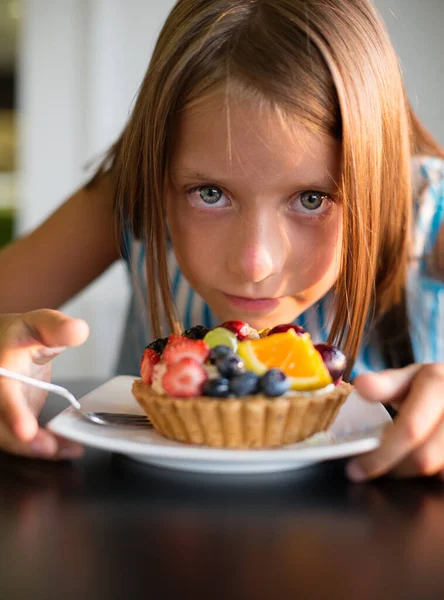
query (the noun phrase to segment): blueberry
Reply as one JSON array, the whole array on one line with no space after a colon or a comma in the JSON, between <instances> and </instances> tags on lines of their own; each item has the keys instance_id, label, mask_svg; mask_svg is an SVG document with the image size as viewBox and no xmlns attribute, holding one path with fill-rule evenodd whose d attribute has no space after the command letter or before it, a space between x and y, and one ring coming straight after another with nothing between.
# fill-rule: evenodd
<instances>
[{"instance_id":1,"label":"blueberry","mask_svg":"<svg viewBox=\"0 0 444 600\"><path fill-rule=\"evenodd\" d=\"M236 375L230 380L229 384L229 388L231 393L236 396L246 396L257 393L258 388L259 376L255 373L250 371Z\"/></svg>"},{"instance_id":2,"label":"blueberry","mask_svg":"<svg viewBox=\"0 0 444 600\"><path fill-rule=\"evenodd\" d=\"M284 373L280 370L275 368L268 371L260 378L259 383L259 387L262 392L266 395L271 397L280 396L287 392L290 386L288 379Z\"/></svg>"},{"instance_id":3,"label":"blueberry","mask_svg":"<svg viewBox=\"0 0 444 600\"><path fill-rule=\"evenodd\" d=\"M228 356L233 355L233 351L230 347L223 345L219 345L217 346L216 346L210 350L209 359L212 364L213 364L217 361L216 360L224 358Z\"/></svg>"},{"instance_id":4,"label":"blueberry","mask_svg":"<svg viewBox=\"0 0 444 600\"><path fill-rule=\"evenodd\" d=\"M236 375L240 374L245 372L245 367L243 362L237 354L232 354L225 357L217 359L214 363L222 376L230 379Z\"/></svg>"},{"instance_id":5,"label":"blueberry","mask_svg":"<svg viewBox=\"0 0 444 600\"><path fill-rule=\"evenodd\" d=\"M206 326L198 325L188 329L181 334L185 337L186 337L190 339L197 340L203 339L209 330Z\"/></svg>"},{"instance_id":6,"label":"blueberry","mask_svg":"<svg viewBox=\"0 0 444 600\"><path fill-rule=\"evenodd\" d=\"M168 341L168 337L164 337L166 338L159 338L150 343L146 348L152 349L161 355Z\"/></svg>"},{"instance_id":7,"label":"blueberry","mask_svg":"<svg viewBox=\"0 0 444 600\"><path fill-rule=\"evenodd\" d=\"M205 382L202 387L202 394L205 396L210 396L222 398L228 397L229 393L229 381L224 378L218 378L214 379L210 379Z\"/></svg>"}]
</instances>

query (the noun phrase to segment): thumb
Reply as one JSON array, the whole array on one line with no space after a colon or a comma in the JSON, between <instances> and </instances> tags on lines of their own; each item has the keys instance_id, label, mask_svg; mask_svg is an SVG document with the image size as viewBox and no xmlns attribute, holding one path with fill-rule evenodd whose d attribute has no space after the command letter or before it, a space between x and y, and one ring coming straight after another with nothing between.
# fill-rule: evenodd
<instances>
[{"instance_id":1,"label":"thumb","mask_svg":"<svg viewBox=\"0 0 444 600\"><path fill-rule=\"evenodd\" d=\"M25 313L23 316L23 322L34 340L38 343L49 348L53 348L71 346L78 346L85 342L89 334L89 328L86 322L81 319L73 318L55 310L45 309Z\"/></svg>"},{"instance_id":2,"label":"thumb","mask_svg":"<svg viewBox=\"0 0 444 600\"><path fill-rule=\"evenodd\" d=\"M407 395L413 380L419 371L423 368L423 364L413 364L401 369L392 369L376 373L366 373L355 378L353 384L360 395L369 401L395 404L401 401Z\"/></svg>"}]
</instances>

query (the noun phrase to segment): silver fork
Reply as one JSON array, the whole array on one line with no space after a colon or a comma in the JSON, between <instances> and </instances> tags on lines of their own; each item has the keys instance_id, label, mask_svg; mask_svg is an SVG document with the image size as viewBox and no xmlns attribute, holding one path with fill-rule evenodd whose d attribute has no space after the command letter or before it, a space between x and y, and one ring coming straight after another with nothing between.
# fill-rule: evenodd
<instances>
[{"instance_id":1,"label":"silver fork","mask_svg":"<svg viewBox=\"0 0 444 600\"><path fill-rule=\"evenodd\" d=\"M69 401L72 406L82 417L88 421L98 425L118 426L122 425L126 426L147 427L153 427L150 421L146 415L119 413L84 411L81 405L69 390L61 386L41 381L0 367L0 375L56 394L63 397Z\"/></svg>"}]
</instances>

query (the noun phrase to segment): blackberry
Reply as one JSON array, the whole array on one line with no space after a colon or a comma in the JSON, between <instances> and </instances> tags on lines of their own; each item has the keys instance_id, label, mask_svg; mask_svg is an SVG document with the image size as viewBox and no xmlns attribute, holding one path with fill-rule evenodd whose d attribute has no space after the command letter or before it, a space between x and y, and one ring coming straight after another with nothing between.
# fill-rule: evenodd
<instances>
[{"instance_id":1,"label":"blackberry","mask_svg":"<svg viewBox=\"0 0 444 600\"><path fill-rule=\"evenodd\" d=\"M199 340L203 339L208 332L210 330L206 327L201 325L198 325L188 329L182 333L183 336L194 340Z\"/></svg>"},{"instance_id":2,"label":"blackberry","mask_svg":"<svg viewBox=\"0 0 444 600\"><path fill-rule=\"evenodd\" d=\"M161 355L168 341L168 337L164 337L166 338L159 338L150 343L146 348L154 350L156 352Z\"/></svg>"}]
</instances>

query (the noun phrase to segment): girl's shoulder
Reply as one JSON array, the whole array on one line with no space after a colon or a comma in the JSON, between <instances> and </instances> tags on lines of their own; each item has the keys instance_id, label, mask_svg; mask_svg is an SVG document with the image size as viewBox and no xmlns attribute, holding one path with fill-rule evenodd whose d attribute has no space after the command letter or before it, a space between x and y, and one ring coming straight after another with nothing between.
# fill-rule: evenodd
<instances>
[{"instance_id":1,"label":"girl's shoulder","mask_svg":"<svg viewBox=\"0 0 444 600\"><path fill-rule=\"evenodd\" d=\"M416 362L444 362L444 339L442 335L444 323L444 273L441 268L440 241L444 225L444 161L441 157L419 156L413 159L413 213L412 252L406 290L410 333Z\"/></svg>"},{"instance_id":2,"label":"girl's shoulder","mask_svg":"<svg viewBox=\"0 0 444 600\"><path fill-rule=\"evenodd\" d=\"M444 179L444 158L422 155L417 155L412 160L412 179L414 200L419 201L426 190L432 186L442 186ZM438 190L441 194L444 194L444 190L440 189Z\"/></svg>"},{"instance_id":3,"label":"girl's shoulder","mask_svg":"<svg viewBox=\"0 0 444 600\"><path fill-rule=\"evenodd\" d=\"M424 156L418 156L413 159L413 216L414 256L419 257L432 257L436 255L438 236L442 235L444 223L444 159L436 157Z\"/></svg>"}]
</instances>

